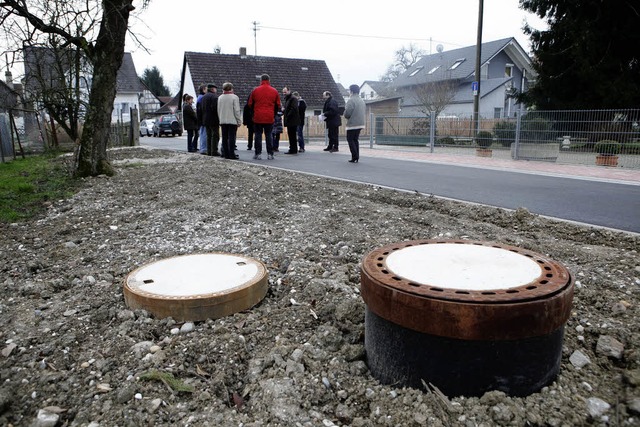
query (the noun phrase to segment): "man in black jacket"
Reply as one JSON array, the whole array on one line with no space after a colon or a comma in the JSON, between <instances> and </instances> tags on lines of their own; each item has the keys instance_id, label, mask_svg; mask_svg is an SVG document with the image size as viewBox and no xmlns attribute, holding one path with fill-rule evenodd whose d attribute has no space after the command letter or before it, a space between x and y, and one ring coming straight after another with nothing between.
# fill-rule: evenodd
<instances>
[{"instance_id":1,"label":"man in black jacket","mask_svg":"<svg viewBox=\"0 0 640 427\"><path fill-rule=\"evenodd\" d=\"M298 151L302 153L305 152L304 133L305 117L307 105L304 99L300 96L298 92L293 92L293 96L298 99L298 103L299 119L300 119L299 124L297 128L297 138L299 147Z\"/></svg>"},{"instance_id":2,"label":"man in black jacket","mask_svg":"<svg viewBox=\"0 0 640 427\"><path fill-rule=\"evenodd\" d=\"M283 117L283 123L287 130L289 142L289 151L285 152L285 154L297 154L298 152L297 129L299 122L298 100L291 92L288 86L283 87L283 94L285 97Z\"/></svg>"},{"instance_id":3,"label":"man in black jacket","mask_svg":"<svg viewBox=\"0 0 640 427\"><path fill-rule=\"evenodd\" d=\"M207 138L207 155L212 156L221 156L218 147L220 137L219 124L219 119L217 109L217 103L218 97L216 93L218 87L214 84L208 84L207 86L208 92L203 97L201 101L203 106L203 123L206 128Z\"/></svg>"},{"instance_id":4,"label":"man in black jacket","mask_svg":"<svg viewBox=\"0 0 640 427\"><path fill-rule=\"evenodd\" d=\"M323 92L323 94L325 101L323 108L323 113L324 119L328 133L328 146L323 151L335 152L339 151L338 149L339 139L338 141L339 133L339 128L341 125L340 112L338 104L333 98L331 92L327 91Z\"/></svg>"}]
</instances>

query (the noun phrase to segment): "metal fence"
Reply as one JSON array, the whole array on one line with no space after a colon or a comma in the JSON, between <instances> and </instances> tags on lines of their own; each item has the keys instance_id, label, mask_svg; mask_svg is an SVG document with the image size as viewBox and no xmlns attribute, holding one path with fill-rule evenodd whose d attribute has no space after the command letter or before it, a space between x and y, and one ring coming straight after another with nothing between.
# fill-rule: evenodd
<instances>
[{"instance_id":1,"label":"metal fence","mask_svg":"<svg viewBox=\"0 0 640 427\"><path fill-rule=\"evenodd\" d=\"M0 161L7 162L17 158L19 156L24 157L25 154L41 152L49 145L49 136L43 124L39 113L31 110L17 109L11 109L4 111L0 111Z\"/></svg>"},{"instance_id":2,"label":"metal fence","mask_svg":"<svg viewBox=\"0 0 640 427\"><path fill-rule=\"evenodd\" d=\"M478 122L478 133L474 132L472 116L466 115L449 114L439 117L407 117L371 115L367 133L363 133L363 137L369 136L371 145L423 148L432 152L440 152L508 158L516 160L534 160L573 164L599 165L632 168L640 168L640 109L628 110L550 111L531 111L518 114L512 118L493 118L479 117Z\"/></svg>"}]
</instances>

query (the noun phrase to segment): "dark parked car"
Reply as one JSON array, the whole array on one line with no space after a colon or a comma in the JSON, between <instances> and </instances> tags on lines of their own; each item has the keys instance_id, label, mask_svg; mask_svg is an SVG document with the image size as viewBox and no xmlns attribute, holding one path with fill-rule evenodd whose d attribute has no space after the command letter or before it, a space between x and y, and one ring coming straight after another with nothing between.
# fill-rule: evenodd
<instances>
[{"instance_id":1,"label":"dark parked car","mask_svg":"<svg viewBox=\"0 0 640 427\"><path fill-rule=\"evenodd\" d=\"M182 125L177 116L173 114L164 115L157 119L153 126L153 136L162 136L163 134L175 136L176 135L182 136L183 130Z\"/></svg>"}]
</instances>

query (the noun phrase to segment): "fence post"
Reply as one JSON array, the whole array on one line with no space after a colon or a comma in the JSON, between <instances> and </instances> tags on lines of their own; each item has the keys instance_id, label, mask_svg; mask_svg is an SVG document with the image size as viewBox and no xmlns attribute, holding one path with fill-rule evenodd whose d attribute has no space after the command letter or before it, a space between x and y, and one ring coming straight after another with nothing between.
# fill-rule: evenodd
<instances>
[{"instance_id":1,"label":"fence post","mask_svg":"<svg viewBox=\"0 0 640 427\"><path fill-rule=\"evenodd\" d=\"M368 148L372 149L373 148L374 134L374 115L371 111L370 116L370 138L369 136L370 147Z\"/></svg>"},{"instance_id":2,"label":"fence post","mask_svg":"<svg viewBox=\"0 0 640 427\"><path fill-rule=\"evenodd\" d=\"M430 114L430 153L434 153L435 139L435 134L436 128L435 130L436 122L436 116L435 111L431 111Z\"/></svg>"},{"instance_id":3,"label":"fence post","mask_svg":"<svg viewBox=\"0 0 640 427\"><path fill-rule=\"evenodd\" d=\"M520 110L516 112L516 119L517 117L515 134L514 149L514 156L513 156L515 160L518 160L519 145L521 126L521 110Z\"/></svg>"}]
</instances>

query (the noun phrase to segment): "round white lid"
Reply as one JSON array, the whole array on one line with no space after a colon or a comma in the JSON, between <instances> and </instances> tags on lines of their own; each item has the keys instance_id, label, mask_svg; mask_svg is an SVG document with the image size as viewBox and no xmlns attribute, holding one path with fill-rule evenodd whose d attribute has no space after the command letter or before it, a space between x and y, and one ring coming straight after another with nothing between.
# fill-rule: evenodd
<instances>
[{"instance_id":1,"label":"round white lid","mask_svg":"<svg viewBox=\"0 0 640 427\"><path fill-rule=\"evenodd\" d=\"M129 276L128 283L131 287L147 293L165 296L178 297L182 296L187 297L206 294L224 293L241 286L255 278L259 272L259 265L249 258L228 254L196 254L170 258L151 263L138 269Z\"/></svg>"},{"instance_id":2,"label":"round white lid","mask_svg":"<svg viewBox=\"0 0 640 427\"><path fill-rule=\"evenodd\" d=\"M508 289L522 286L536 279L541 275L542 269L535 261L526 256L504 249L472 244L446 244L419 245L406 247L393 252L386 259L387 268L393 273L416 283L446 289L455 289L479 291L501 289Z\"/></svg>"}]
</instances>

